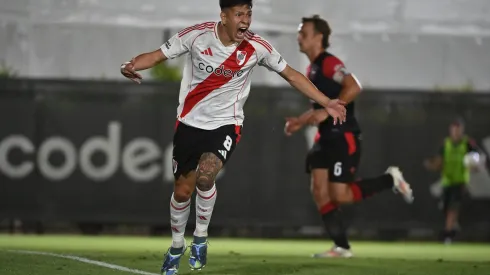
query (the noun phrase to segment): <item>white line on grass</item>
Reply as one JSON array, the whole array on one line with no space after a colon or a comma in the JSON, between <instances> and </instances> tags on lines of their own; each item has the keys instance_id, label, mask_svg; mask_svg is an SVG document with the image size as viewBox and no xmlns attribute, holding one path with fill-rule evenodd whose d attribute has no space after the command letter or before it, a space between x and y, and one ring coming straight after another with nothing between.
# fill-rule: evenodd
<instances>
[{"instance_id":1,"label":"white line on grass","mask_svg":"<svg viewBox=\"0 0 490 275\"><path fill-rule=\"evenodd\" d=\"M121 271L128 272L136 274L149 275L158 275L160 274L147 272L135 269L131 269L126 267L116 265L100 261L91 260L86 258L68 255L58 254L46 252L33 251L19 250L8 250L11 252L34 255L39 255L55 257L74 260L85 263L99 266Z\"/></svg>"}]
</instances>

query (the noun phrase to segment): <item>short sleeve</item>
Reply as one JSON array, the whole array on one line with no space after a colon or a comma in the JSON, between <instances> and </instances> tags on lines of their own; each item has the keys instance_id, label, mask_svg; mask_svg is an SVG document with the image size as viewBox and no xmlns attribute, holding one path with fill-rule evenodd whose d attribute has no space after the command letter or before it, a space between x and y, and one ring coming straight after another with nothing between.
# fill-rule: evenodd
<instances>
[{"instance_id":1,"label":"short sleeve","mask_svg":"<svg viewBox=\"0 0 490 275\"><path fill-rule=\"evenodd\" d=\"M184 38L185 37L179 37L179 34L176 34L172 37L160 47L163 53L168 59L172 59L180 56L188 52L190 48L190 46Z\"/></svg>"},{"instance_id":2,"label":"short sleeve","mask_svg":"<svg viewBox=\"0 0 490 275\"><path fill-rule=\"evenodd\" d=\"M214 22L208 22L200 24L194 25L187 28L183 29L170 38L168 41L163 44L160 48L164 54L168 59L172 59L180 56L190 51L192 45L192 41L201 33L209 29L213 29L215 24Z\"/></svg>"},{"instance_id":3,"label":"short sleeve","mask_svg":"<svg viewBox=\"0 0 490 275\"><path fill-rule=\"evenodd\" d=\"M252 40L259 44L257 49L256 49L259 53L259 66L265 67L271 71L278 73L280 73L286 68L287 64L285 60L280 54L270 43L263 39L259 37L254 37Z\"/></svg>"},{"instance_id":4,"label":"short sleeve","mask_svg":"<svg viewBox=\"0 0 490 275\"><path fill-rule=\"evenodd\" d=\"M340 84L341 84L345 76L349 75L350 74L341 60L334 56L329 56L325 58L324 58L322 66L322 71L325 77L332 79L336 82Z\"/></svg>"}]
</instances>

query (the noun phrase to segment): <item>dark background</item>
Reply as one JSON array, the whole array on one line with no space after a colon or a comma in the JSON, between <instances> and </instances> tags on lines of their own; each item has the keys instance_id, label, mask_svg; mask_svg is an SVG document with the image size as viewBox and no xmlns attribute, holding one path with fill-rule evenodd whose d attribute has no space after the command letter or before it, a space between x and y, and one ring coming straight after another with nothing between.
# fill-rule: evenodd
<instances>
[{"instance_id":1,"label":"dark background","mask_svg":"<svg viewBox=\"0 0 490 275\"><path fill-rule=\"evenodd\" d=\"M97 82L17 79L0 81L0 144L14 135L26 137L33 145L33 152L27 153L14 149L0 157L0 166L2 161L17 165L27 161L33 164L33 171L21 178L13 178L0 168L0 222L19 220L46 228L56 223L103 225L134 225L152 228L166 228L169 222L169 200L172 190L171 159L164 152L170 148L175 121L178 96L178 85L156 83L133 85L126 82ZM414 204L407 205L401 197L388 191L359 204L344 208L351 228L351 234L359 237L380 238L434 238L443 224L443 217L438 208L438 199L430 193L430 185L438 179L438 174L425 171L421 161L436 152L446 134L449 121L457 114L466 118L468 133L481 145L483 139L490 136L490 95L474 93L438 93L418 91L394 91L364 90L357 104L357 116L363 130L363 146L359 177L375 176L385 171L390 164L400 166L406 178L413 186L415 198ZM253 86L245 111L246 117L241 141L221 178L217 182L219 194L212 223L215 233L268 236L308 236L317 234L306 229L320 225L320 220L310 196L308 176L304 172L304 160L308 145L304 130L289 138L283 135L284 117L299 114L308 108L308 101L300 94L292 90ZM108 127L111 122L120 125L119 142L114 143L116 168L98 180L81 169L81 150L87 140L96 137L108 138ZM490 241L490 198L468 198L464 204L461 222L463 238L469 240ZM54 138L61 139L74 146L76 164L74 170L63 179L51 180L41 167L46 165L58 167L67 161L58 150L49 155L48 164L40 158L40 148ZM141 170L154 169L154 174L145 180L129 176L124 164L140 154L148 156L149 152L156 154L136 168ZM135 140L158 146L156 148L124 154ZM104 153L95 152L89 160L96 168L104 166L108 159Z\"/></svg>"}]
</instances>

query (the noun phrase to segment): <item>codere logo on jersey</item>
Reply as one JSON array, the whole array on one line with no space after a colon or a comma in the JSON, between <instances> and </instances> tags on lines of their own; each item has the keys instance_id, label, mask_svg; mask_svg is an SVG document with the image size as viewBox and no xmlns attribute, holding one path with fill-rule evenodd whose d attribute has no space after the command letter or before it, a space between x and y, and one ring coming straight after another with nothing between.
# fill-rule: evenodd
<instances>
[{"instance_id":1,"label":"codere logo on jersey","mask_svg":"<svg viewBox=\"0 0 490 275\"><path fill-rule=\"evenodd\" d=\"M234 71L230 69L226 68L225 68L223 64L218 67L219 68L214 68L213 66L205 64L201 62L198 64L198 68L202 71L204 71L208 73L212 73L218 76L222 75L227 78L239 77L243 75L243 70Z\"/></svg>"}]
</instances>

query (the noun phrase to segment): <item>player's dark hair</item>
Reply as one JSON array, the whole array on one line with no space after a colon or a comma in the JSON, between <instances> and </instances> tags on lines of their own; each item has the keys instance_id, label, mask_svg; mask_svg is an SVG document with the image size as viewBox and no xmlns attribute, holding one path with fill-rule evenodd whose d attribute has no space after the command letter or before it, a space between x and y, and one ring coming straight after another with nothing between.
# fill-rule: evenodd
<instances>
[{"instance_id":1,"label":"player's dark hair","mask_svg":"<svg viewBox=\"0 0 490 275\"><path fill-rule=\"evenodd\" d=\"M304 17L302 18L302 22L303 24L309 22L313 24L315 32L323 35L322 44L322 48L326 49L330 46L329 39L329 38L331 34L331 29L327 21L323 19L318 15L314 15L311 17Z\"/></svg>"},{"instance_id":2,"label":"player's dark hair","mask_svg":"<svg viewBox=\"0 0 490 275\"><path fill-rule=\"evenodd\" d=\"M252 0L220 0L219 2L221 10L222 9L229 8L241 5L249 5L251 9L253 6Z\"/></svg>"},{"instance_id":3,"label":"player's dark hair","mask_svg":"<svg viewBox=\"0 0 490 275\"><path fill-rule=\"evenodd\" d=\"M457 126L461 126L463 127L465 126L465 122L464 118L460 116L455 116L457 117L454 117L450 124L453 125Z\"/></svg>"}]
</instances>

